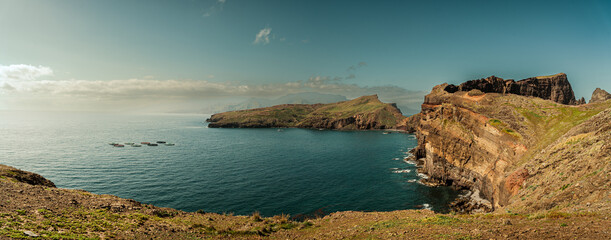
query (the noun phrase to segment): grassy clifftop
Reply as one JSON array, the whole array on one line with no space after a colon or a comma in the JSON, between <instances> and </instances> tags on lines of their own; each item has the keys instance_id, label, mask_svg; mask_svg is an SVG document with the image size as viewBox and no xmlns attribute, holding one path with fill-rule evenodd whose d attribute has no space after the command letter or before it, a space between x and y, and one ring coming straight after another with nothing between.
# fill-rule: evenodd
<instances>
[{"instance_id":1,"label":"grassy clifftop","mask_svg":"<svg viewBox=\"0 0 611 240\"><path fill-rule=\"evenodd\" d=\"M398 123L405 118L398 109L394 105L381 102L376 95L358 97L352 100L328 104L288 104L256 109L227 112L212 115L208 122L210 122L209 127L242 128L292 127L305 128L318 128L347 130L364 129L390 129L395 128Z\"/></svg>"}]
</instances>

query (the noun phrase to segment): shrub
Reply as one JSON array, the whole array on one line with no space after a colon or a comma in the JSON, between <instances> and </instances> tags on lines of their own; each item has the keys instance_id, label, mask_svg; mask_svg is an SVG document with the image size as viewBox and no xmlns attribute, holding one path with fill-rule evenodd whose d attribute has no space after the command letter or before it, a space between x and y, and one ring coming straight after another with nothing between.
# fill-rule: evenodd
<instances>
[{"instance_id":1,"label":"shrub","mask_svg":"<svg viewBox=\"0 0 611 240\"><path fill-rule=\"evenodd\" d=\"M470 96L480 96L485 94L485 93L478 89L473 89L469 91L468 94Z\"/></svg>"},{"instance_id":2,"label":"shrub","mask_svg":"<svg viewBox=\"0 0 611 240\"><path fill-rule=\"evenodd\" d=\"M262 221L262 219L260 213L258 211L254 211L256 212L253 212L252 217L253 221L258 222Z\"/></svg>"}]
</instances>

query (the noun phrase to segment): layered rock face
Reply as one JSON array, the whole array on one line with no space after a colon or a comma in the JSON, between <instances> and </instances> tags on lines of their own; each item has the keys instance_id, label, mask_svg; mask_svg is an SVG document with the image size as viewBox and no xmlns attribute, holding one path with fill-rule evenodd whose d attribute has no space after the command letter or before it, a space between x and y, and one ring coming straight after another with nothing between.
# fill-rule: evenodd
<instances>
[{"instance_id":1,"label":"layered rock face","mask_svg":"<svg viewBox=\"0 0 611 240\"><path fill-rule=\"evenodd\" d=\"M507 206L523 187L529 177L540 173L527 166L534 156L573 127L610 106L611 101L595 105L591 104L576 106L557 104L574 102L573 94L564 74L548 77L536 77L517 82L507 81L494 77L466 82L458 86L444 84L436 86L425 98L421 112L403 121L406 130L415 130L419 146L412 151L422 166L420 171L429 175L428 184L451 185L472 190L488 202L479 202L482 208L496 209ZM526 96L543 96L548 100ZM525 96L508 93L517 92Z\"/></svg>"},{"instance_id":2,"label":"layered rock face","mask_svg":"<svg viewBox=\"0 0 611 240\"><path fill-rule=\"evenodd\" d=\"M215 114L208 119L209 127L234 128L259 128L282 127L313 128L350 130L385 129L393 129L405 118L395 104L383 103L378 99L377 95L370 95L357 98L349 101L327 104L287 104L264 108L237 111Z\"/></svg>"},{"instance_id":3,"label":"layered rock face","mask_svg":"<svg viewBox=\"0 0 611 240\"><path fill-rule=\"evenodd\" d=\"M596 88L594 92L593 91L592 96L589 102L590 103L603 102L609 99L611 99L611 94L610 94L604 90L600 89L601 88Z\"/></svg>"},{"instance_id":4,"label":"layered rock face","mask_svg":"<svg viewBox=\"0 0 611 240\"><path fill-rule=\"evenodd\" d=\"M462 188L477 190L481 198L488 200L491 204L485 204L487 208L492 209L496 206L500 206L508 197L499 189L503 184L502 179L508 167L512 165L516 157L525 154L526 147L520 142L520 138L508 133L503 127L507 127L506 122L483 115L477 111L478 104L491 104L490 96L470 97L467 92L450 93L444 90L448 86L444 84L435 87L431 94L427 95L419 117L419 121L415 127L418 144L414 154L420 161L423 167L421 171L429 175L428 184L453 185ZM495 97L503 97L497 93ZM497 128L493 123L501 127Z\"/></svg>"},{"instance_id":5,"label":"layered rock face","mask_svg":"<svg viewBox=\"0 0 611 240\"><path fill-rule=\"evenodd\" d=\"M585 100L576 100L573 91L565 73L560 73L555 75L528 78L519 81L507 80L493 76L477 80L473 80L463 83L458 86L454 85L448 85L445 90L446 91L452 93L458 91L468 91L474 89L478 89L485 93L508 93L525 96L531 96L551 100L558 103L575 105L585 103Z\"/></svg>"}]
</instances>

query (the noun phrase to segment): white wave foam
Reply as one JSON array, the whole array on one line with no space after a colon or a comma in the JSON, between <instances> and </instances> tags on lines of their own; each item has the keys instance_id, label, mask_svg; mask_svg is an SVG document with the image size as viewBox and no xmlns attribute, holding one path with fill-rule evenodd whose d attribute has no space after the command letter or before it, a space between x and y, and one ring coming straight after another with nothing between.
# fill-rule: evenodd
<instances>
[{"instance_id":1,"label":"white wave foam","mask_svg":"<svg viewBox=\"0 0 611 240\"><path fill-rule=\"evenodd\" d=\"M430 204L424 203L423 205L422 203L423 209L432 210L432 206L431 208Z\"/></svg>"},{"instance_id":2,"label":"white wave foam","mask_svg":"<svg viewBox=\"0 0 611 240\"><path fill-rule=\"evenodd\" d=\"M394 173L408 173L412 171L409 169L400 169L402 170L396 170L392 172Z\"/></svg>"},{"instance_id":3,"label":"white wave foam","mask_svg":"<svg viewBox=\"0 0 611 240\"><path fill-rule=\"evenodd\" d=\"M416 162L407 158L403 160L405 161L404 162L411 165L416 165Z\"/></svg>"},{"instance_id":4,"label":"white wave foam","mask_svg":"<svg viewBox=\"0 0 611 240\"><path fill-rule=\"evenodd\" d=\"M427 179L430 177L427 175L422 173L418 173L418 176L423 179Z\"/></svg>"},{"instance_id":5,"label":"white wave foam","mask_svg":"<svg viewBox=\"0 0 611 240\"><path fill-rule=\"evenodd\" d=\"M406 182L413 183L417 181L417 179L416 179L411 179Z\"/></svg>"},{"instance_id":6,"label":"white wave foam","mask_svg":"<svg viewBox=\"0 0 611 240\"><path fill-rule=\"evenodd\" d=\"M400 160L400 158L394 158L391 160Z\"/></svg>"}]
</instances>

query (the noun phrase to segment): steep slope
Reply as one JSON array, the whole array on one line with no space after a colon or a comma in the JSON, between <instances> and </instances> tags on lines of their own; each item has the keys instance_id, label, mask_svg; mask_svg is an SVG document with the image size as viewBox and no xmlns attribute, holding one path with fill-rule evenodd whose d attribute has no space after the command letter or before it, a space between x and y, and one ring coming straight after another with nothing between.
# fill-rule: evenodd
<instances>
[{"instance_id":1,"label":"steep slope","mask_svg":"<svg viewBox=\"0 0 611 240\"><path fill-rule=\"evenodd\" d=\"M377 95L358 97L352 100L328 104L315 104L311 105L303 104L288 104L256 109L227 112L212 115L207 121L210 122L209 127L244 128L292 127L305 128L316 128L349 130L358 129L391 129L396 127L397 123L405 118L400 111L395 105L383 103L378 99Z\"/></svg>"},{"instance_id":2,"label":"steep slope","mask_svg":"<svg viewBox=\"0 0 611 240\"><path fill-rule=\"evenodd\" d=\"M538 152L521 167L530 173L527 180L520 186L512 189L516 194L509 202L507 208L514 212L528 212L553 209L567 211L577 211L586 210L604 212L611 212L611 207L609 203L611 192L611 153L611 108L606 109L577 126L572 128L561 137Z\"/></svg>"},{"instance_id":3,"label":"steep slope","mask_svg":"<svg viewBox=\"0 0 611 240\"><path fill-rule=\"evenodd\" d=\"M537 172L535 156L548 147L572 128L586 121L600 112L611 107L611 101L575 106L561 104L529 95L546 95L528 92L526 96L512 94L486 93L478 88L472 89L468 92L458 91L446 84L436 86L430 94L426 96L421 113L404 120L404 125L416 131L419 145L414 151L415 157L420 160L423 167L421 171L429 175L428 183L451 185L472 190L476 193L471 197L478 200L468 203L468 208L472 208L495 209L508 205L521 188L524 181ZM534 85L533 89L540 88Z\"/></svg>"}]
</instances>

